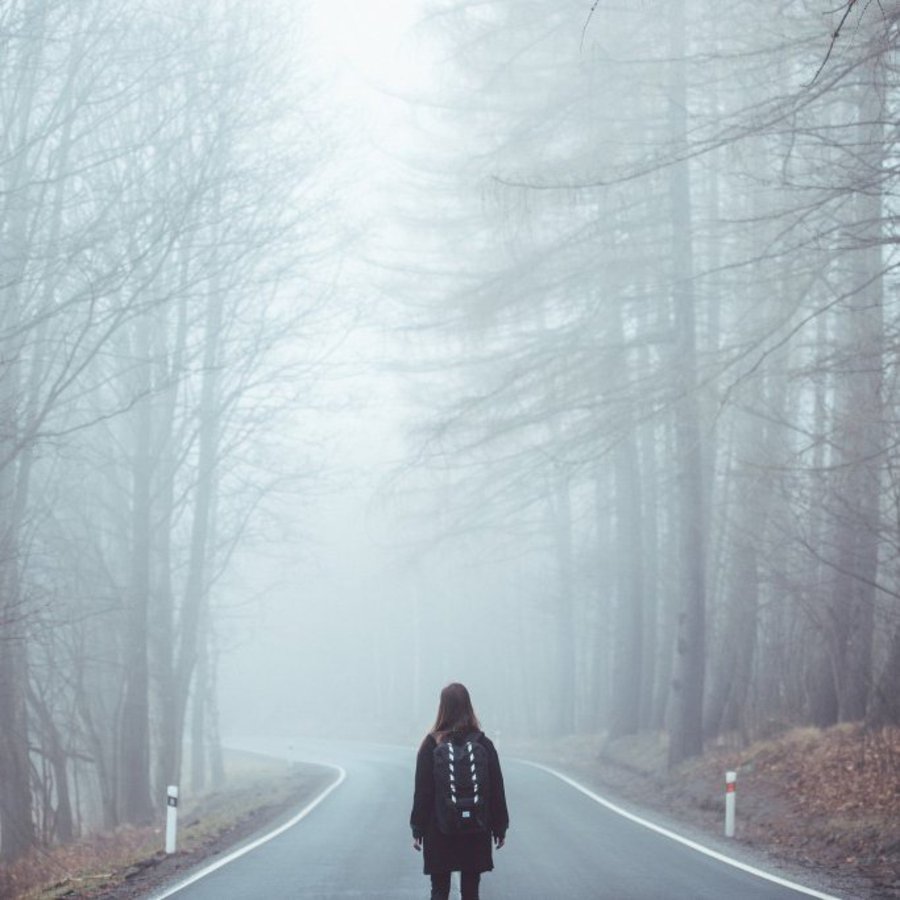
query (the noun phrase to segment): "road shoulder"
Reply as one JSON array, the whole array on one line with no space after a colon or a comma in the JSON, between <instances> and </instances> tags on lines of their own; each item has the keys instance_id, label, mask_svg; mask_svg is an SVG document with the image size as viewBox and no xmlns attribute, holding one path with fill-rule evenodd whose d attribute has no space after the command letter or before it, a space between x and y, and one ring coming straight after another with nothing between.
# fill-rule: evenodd
<instances>
[{"instance_id":1,"label":"road shoulder","mask_svg":"<svg viewBox=\"0 0 900 900\"><path fill-rule=\"evenodd\" d=\"M554 741L509 742L505 748L506 754L550 766L624 809L735 860L828 894L861 900L890 900L900 897L900 884L891 882L890 873L883 868L864 866L859 859L845 857L820 829L810 827L803 836L803 844L787 838L805 827L776 778L739 778L737 837L730 840L724 838L724 770L717 755L671 774L642 761L643 749L630 748L626 764L616 759L596 736Z\"/></svg>"},{"instance_id":2,"label":"road shoulder","mask_svg":"<svg viewBox=\"0 0 900 900\"><path fill-rule=\"evenodd\" d=\"M179 821L177 853L168 855L163 852L164 831L161 823L147 828L118 829L116 833L96 835L79 842L76 848L61 848L58 860L52 855L43 862L56 873L51 881L17 895L24 900L49 900L76 896L85 900L128 900L150 896L189 877L195 871L289 822L297 813L323 793L336 779L334 768L309 764L290 764L260 757L252 772L233 779L222 788L185 805Z\"/></svg>"}]
</instances>

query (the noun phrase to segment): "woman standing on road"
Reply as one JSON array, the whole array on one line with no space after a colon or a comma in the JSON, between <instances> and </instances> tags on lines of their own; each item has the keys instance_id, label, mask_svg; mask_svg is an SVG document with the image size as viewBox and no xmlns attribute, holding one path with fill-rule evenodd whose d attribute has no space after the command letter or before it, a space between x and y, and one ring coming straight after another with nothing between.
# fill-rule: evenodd
<instances>
[{"instance_id":1,"label":"woman standing on road","mask_svg":"<svg viewBox=\"0 0 900 900\"><path fill-rule=\"evenodd\" d=\"M481 873L493 870L492 841L498 850L504 845L509 821L501 769L497 752L493 744L482 732L466 686L453 682L442 690L435 724L422 742L417 756L414 799L410 821L415 851L424 848L424 873L431 876L431 900L449 900L451 872L461 871L461 900L478 900Z\"/></svg>"}]
</instances>

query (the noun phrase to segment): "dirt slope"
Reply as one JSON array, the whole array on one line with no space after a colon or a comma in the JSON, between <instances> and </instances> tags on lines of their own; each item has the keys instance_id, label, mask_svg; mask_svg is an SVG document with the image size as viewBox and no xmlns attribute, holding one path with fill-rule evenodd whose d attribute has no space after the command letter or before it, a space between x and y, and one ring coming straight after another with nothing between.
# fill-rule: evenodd
<instances>
[{"instance_id":1,"label":"dirt slope","mask_svg":"<svg viewBox=\"0 0 900 900\"><path fill-rule=\"evenodd\" d=\"M842 725L827 730L797 729L742 749L721 745L669 772L665 766L666 747L661 736L646 736L609 743L598 737L581 737L552 742L524 742L508 746L506 751L558 765L607 793L660 813L721 840L724 820L724 772L737 771L737 826L734 847L754 851L817 878L826 872L830 883L840 886L844 897L880 899L900 898L900 728L868 731L857 725Z\"/></svg>"}]
</instances>

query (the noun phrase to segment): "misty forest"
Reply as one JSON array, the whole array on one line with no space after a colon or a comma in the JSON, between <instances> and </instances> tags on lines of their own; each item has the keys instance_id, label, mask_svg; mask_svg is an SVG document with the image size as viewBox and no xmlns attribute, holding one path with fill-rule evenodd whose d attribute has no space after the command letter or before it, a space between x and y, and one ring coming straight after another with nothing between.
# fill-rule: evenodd
<instances>
[{"instance_id":1,"label":"misty forest","mask_svg":"<svg viewBox=\"0 0 900 900\"><path fill-rule=\"evenodd\" d=\"M889 2L646 0L638 3L508 0L354 4L149 0L1 0L0 12L0 855L5 861L97 831L154 820L172 783L196 792L223 779L222 747L230 735L305 733L413 742L430 727L438 689L452 679L468 683L485 726L509 736L665 734L671 766L725 735L744 742L791 725L900 725L900 308L895 203L900 184L900 6Z\"/></svg>"}]
</instances>

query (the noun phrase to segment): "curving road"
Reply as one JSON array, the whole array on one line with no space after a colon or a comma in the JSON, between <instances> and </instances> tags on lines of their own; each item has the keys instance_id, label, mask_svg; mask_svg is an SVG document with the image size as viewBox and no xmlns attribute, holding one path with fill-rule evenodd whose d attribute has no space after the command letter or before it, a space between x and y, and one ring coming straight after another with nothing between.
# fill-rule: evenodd
<instances>
[{"instance_id":1,"label":"curving road","mask_svg":"<svg viewBox=\"0 0 900 900\"><path fill-rule=\"evenodd\" d=\"M795 900L826 895L774 883L710 857L613 812L588 795L550 773L524 763L505 760L504 769L511 820L507 846L495 854L495 871L482 878L482 900L709 900ZM314 762L334 763L345 769L346 779L300 821L277 836L184 887L154 895L157 900L171 896L179 900L344 900L348 898L427 898L429 880L422 874L421 857L412 850L408 824L415 751L392 747L313 744L281 746L261 742L247 748Z\"/></svg>"}]
</instances>

